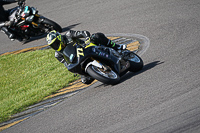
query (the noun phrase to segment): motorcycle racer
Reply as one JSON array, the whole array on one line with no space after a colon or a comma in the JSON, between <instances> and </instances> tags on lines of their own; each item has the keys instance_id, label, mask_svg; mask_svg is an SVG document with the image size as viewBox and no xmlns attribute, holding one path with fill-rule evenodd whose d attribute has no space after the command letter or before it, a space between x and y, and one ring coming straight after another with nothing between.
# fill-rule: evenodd
<instances>
[{"instance_id":1,"label":"motorcycle racer","mask_svg":"<svg viewBox=\"0 0 200 133\"><path fill-rule=\"evenodd\" d=\"M115 43L111 40L106 37L103 33L95 33L91 35L90 36L90 32L83 30L85 31L78 31L70 30L65 33L65 35L62 35L58 32L54 30L47 34L46 40L48 45L55 50L55 58L66 66L67 68L68 64L64 58L63 53L62 53L64 49L67 45L76 43L75 40L77 38L85 38L85 46L86 46L91 43L90 42L95 44L98 45L102 45L113 48L113 49L118 50L122 50L126 49L126 45L120 45ZM90 84L94 79L92 79L83 75L81 75L81 79L82 83L86 84Z\"/></svg>"},{"instance_id":2,"label":"motorcycle racer","mask_svg":"<svg viewBox=\"0 0 200 133\"><path fill-rule=\"evenodd\" d=\"M16 40L16 35L7 28L8 27L13 25L15 19L16 9L14 12L13 10L18 7L11 8L13 9L6 10L2 7L4 6L2 5L14 3L16 2L21 3L25 1L26 0L0 0L0 14L1 12L0 19L0 30L5 33L8 36L9 40L10 38L13 42L15 38Z\"/></svg>"}]
</instances>

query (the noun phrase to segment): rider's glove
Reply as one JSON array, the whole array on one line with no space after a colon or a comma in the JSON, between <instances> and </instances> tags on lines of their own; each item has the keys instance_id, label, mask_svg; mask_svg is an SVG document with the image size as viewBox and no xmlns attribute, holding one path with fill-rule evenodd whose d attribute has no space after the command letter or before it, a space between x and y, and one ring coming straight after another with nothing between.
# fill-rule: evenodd
<instances>
[{"instance_id":1,"label":"rider's glove","mask_svg":"<svg viewBox=\"0 0 200 133\"><path fill-rule=\"evenodd\" d=\"M85 40L85 44L87 45L90 44L90 37L87 37Z\"/></svg>"},{"instance_id":2,"label":"rider's glove","mask_svg":"<svg viewBox=\"0 0 200 133\"><path fill-rule=\"evenodd\" d=\"M65 35L67 38L71 38L72 37L71 30L68 30Z\"/></svg>"}]
</instances>

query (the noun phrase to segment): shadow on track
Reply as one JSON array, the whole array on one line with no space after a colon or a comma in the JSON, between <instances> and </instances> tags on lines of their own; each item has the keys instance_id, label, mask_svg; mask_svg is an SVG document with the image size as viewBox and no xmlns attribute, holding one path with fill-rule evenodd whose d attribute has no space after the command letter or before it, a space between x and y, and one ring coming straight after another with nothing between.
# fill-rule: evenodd
<instances>
[{"instance_id":1,"label":"shadow on track","mask_svg":"<svg viewBox=\"0 0 200 133\"><path fill-rule=\"evenodd\" d=\"M76 23L78 24L71 25L62 29L62 33L67 31L77 26L78 25L82 24L80 23Z\"/></svg>"},{"instance_id":2,"label":"shadow on track","mask_svg":"<svg viewBox=\"0 0 200 133\"><path fill-rule=\"evenodd\" d=\"M144 65L143 69L140 71L135 73L133 72L129 72L123 76L122 76L119 84L125 81L126 80L131 79L129 78L133 78L132 77L144 72L153 68L158 65L162 64L165 62L156 61L151 63L150 63L146 65Z\"/></svg>"},{"instance_id":3,"label":"shadow on track","mask_svg":"<svg viewBox=\"0 0 200 133\"><path fill-rule=\"evenodd\" d=\"M158 65L162 64L165 62L156 61L151 63L150 63L144 66L143 69L138 72L133 73L135 72L130 72L126 73L123 77L122 75L120 82L117 84L119 84L133 77L134 76L139 75L139 74L151 69ZM104 87L110 86L114 86L116 85L111 85L103 84L103 83L93 88Z\"/></svg>"}]
</instances>

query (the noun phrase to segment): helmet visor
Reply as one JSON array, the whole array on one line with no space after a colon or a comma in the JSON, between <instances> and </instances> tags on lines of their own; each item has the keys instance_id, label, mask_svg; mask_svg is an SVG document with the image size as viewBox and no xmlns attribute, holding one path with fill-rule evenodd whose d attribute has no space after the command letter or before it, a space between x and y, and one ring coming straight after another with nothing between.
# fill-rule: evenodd
<instances>
[{"instance_id":1,"label":"helmet visor","mask_svg":"<svg viewBox=\"0 0 200 133\"><path fill-rule=\"evenodd\" d=\"M59 50L60 46L60 42L61 43L56 37L55 40L52 44L49 45L55 50Z\"/></svg>"},{"instance_id":2,"label":"helmet visor","mask_svg":"<svg viewBox=\"0 0 200 133\"><path fill-rule=\"evenodd\" d=\"M64 46L63 42L63 38L61 34L57 32L58 33L50 33L47 37L47 39L46 39L49 46L50 46L55 50L60 51Z\"/></svg>"}]
</instances>

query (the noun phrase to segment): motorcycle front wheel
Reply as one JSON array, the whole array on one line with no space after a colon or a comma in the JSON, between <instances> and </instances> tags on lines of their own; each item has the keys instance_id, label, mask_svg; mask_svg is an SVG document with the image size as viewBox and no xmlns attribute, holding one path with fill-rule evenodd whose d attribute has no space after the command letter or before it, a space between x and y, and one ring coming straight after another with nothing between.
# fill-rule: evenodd
<instances>
[{"instance_id":1,"label":"motorcycle front wheel","mask_svg":"<svg viewBox=\"0 0 200 133\"><path fill-rule=\"evenodd\" d=\"M45 18L42 23L43 24L45 28L45 32L47 32L47 33L53 30L55 30L61 33L62 31L62 29L60 25L53 21L46 18Z\"/></svg>"},{"instance_id":2,"label":"motorcycle front wheel","mask_svg":"<svg viewBox=\"0 0 200 133\"><path fill-rule=\"evenodd\" d=\"M112 85L117 84L120 80L120 78L118 74L112 70L111 69L105 70L102 68L96 67L98 66L91 65L86 69L88 70L86 70L89 75L94 78L101 82L106 84L110 84Z\"/></svg>"}]
</instances>

